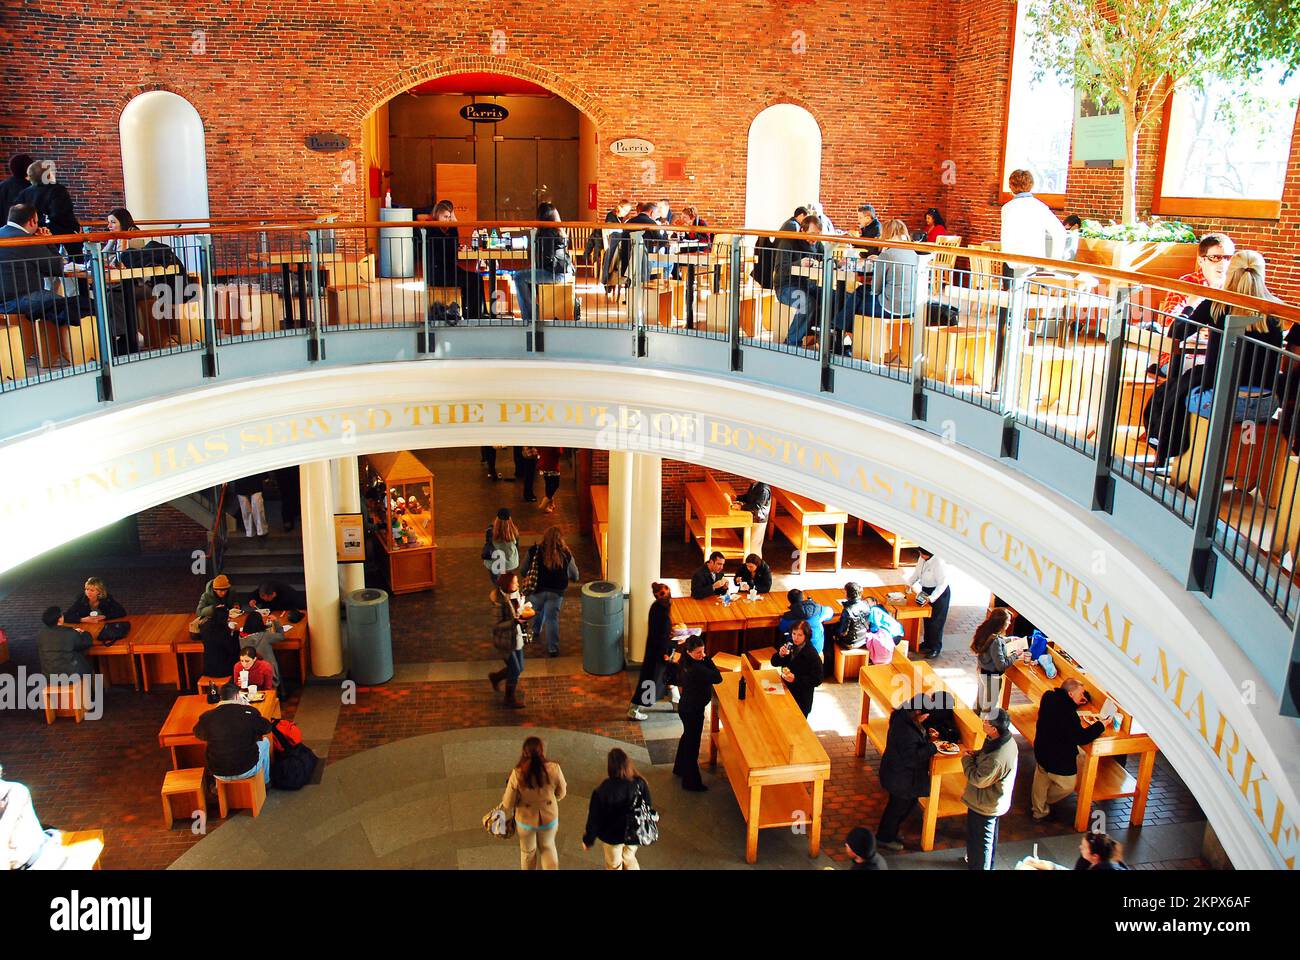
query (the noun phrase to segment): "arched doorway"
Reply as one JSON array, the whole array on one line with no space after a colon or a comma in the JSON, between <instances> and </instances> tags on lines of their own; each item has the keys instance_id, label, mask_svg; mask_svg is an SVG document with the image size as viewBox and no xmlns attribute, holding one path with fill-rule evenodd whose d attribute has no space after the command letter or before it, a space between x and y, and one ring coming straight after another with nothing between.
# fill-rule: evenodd
<instances>
[{"instance_id":1,"label":"arched doorway","mask_svg":"<svg viewBox=\"0 0 1300 960\"><path fill-rule=\"evenodd\" d=\"M751 123L748 141L745 222L748 227L773 230L799 205L819 198L822 137L817 121L805 108L789 103L777 103L760 112Z\"/></svg>"},{"instance_id":2,"label":"arched doorway","mask_svg":"<svg viewBox=\"0 0 1300 960\"><path fill-rule=\"evenodd\" d=\"M209 217L209 206L204 125L196 109L183 97L167 91L149 91L133 98L120 115L119 126L126 205L137 220L203 219Z\"/></svg>"}]
</instances>

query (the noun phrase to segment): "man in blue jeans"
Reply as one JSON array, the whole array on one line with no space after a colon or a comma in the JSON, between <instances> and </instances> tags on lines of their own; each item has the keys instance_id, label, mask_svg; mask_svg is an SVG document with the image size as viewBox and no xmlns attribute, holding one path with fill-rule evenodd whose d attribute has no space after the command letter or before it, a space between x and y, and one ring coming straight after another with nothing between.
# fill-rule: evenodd
<instances>
[{"instance_id":1,"label":"man in blue jeans","mask_svg":"<svg viewBox=\"0 0 1300 960\"><path fill-rule=\"evenodd\" d=\"M968 783L961 800L967 805L967 861L970 870L993 870L995 860L999 818L1009 811L1018 761L1018 748L1011 733L1009 713L1001 708L993 708L984 715L983 726L985 742L979 751L962 753L961 763Z\"/></svg>"},{"instance_id":2,"label":"man in blue jeans","mask_svg":"<svg viewBox=\"0 0 1300 960\"><path fill-rule=\"evenodd\" d=\"M271 725L255 708L239 702L239 688L233 683L226 683L221 690L221 703L200 717L193 730L195 736L206 743L206 765L216 779L226 781L248 779L260 773L270 784L270 744L266 736L271 730Z\"/></svg>"}]
</instances>

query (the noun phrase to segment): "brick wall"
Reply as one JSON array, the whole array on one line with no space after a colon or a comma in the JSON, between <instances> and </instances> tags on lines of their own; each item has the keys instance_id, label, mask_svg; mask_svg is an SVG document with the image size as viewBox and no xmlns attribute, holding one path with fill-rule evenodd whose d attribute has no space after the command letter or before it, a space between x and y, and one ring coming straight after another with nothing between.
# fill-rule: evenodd
<instances>
[{"instance_id":1,"label":"brick wall","mask_svg":"<svg viewBox=\"0 0 1300 960\"><path fill-rule=\"evenodd\" d=\"M662 486L661 529L668 535L677 536L682 534L684 519L684 488L686 483L701 480L708 471L724 486L729 484L738 496L746 490L751 480L745 477L687 462L663 459L661 480ZM608 451L594 450L592 461L592 484L608 484Z\"/></svg>"},{"instance_id":2,"label":"brick wall","mask_svg":"<svg viewBox=\"0 0 1300 960\"><path fill-rule=\"evenodd\" d=\"M160 553L206 549L208 531L201 525L168 504L161 504L136 515L141 553Z\"/></svg>"}]
</instances>

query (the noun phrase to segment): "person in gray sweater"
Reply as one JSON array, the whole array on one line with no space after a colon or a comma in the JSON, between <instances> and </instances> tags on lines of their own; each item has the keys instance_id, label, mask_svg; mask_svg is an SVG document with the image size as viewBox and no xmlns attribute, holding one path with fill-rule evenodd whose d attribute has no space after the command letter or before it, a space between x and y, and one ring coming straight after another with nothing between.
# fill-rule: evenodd
<instances>
[{"instance_id":1,"label":"person in gray sweater","mask_svg":"<svg viewBox=\"0 0 1300 960\"><path fill-rule=\"evenodd\" d=\"M910 248L884 248L872 261L870 281L859 285L852 296L847 298L834 319L833 326L838 335L852 334L855 315L890 318L912 316L915 310L915 281L919 259L918 254ZM910 239L906 224L895 218L885 225L883 239L906 241ZM851 353L851 341L845 343L845 354Z\"/></svg>"},{"instance_id":2,"label":"person in gray sweater","mask_svg":"<svg viewBox=\"0 0 1300 960\"><path fill-rule=\"evenodd\" d=\"M253 647L257 651L259 658L269 663L272 669L275 688L279 690L281 683L280 669L273 644L284 639L284 633L277 620L273 616L264 620L261 614L255 611L248 614L240 633L240 645Z\"/></svg>"},{"instance_id":3,"label":"person in gray sweater","mask_svg":"<svg viewBox=\"0 0 1300 960\"><path fill-rule=\"evenodd\" d=\"M969 870L992 870L995 859L999 817L1009 812L1018 759L1018 747L1011 733L1009 713L1000 708L994 708L985 715L983 722L985 742L979 751L962 753L961 765L968 782L961 801L967 806L967 857Z\"/></svg>"}]
</instances>

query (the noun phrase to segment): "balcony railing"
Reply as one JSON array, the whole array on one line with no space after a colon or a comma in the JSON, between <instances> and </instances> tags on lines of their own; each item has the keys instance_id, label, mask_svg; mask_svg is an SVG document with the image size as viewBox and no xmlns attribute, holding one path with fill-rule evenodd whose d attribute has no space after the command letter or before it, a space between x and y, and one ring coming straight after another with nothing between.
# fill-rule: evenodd
<instances>
[{"instance_id":1,"label":"balcony railing","mask_svg":"<svg viewBox=\"0 0 1300 960\"><path fill-rule=\"evenodd\" d=\"M317 363L367 330L409 330L412 355L430 357L456 327L523 339L523 349L542 359L548 331L586 327L625 344L628 362L647 356L650 333L717 342L729 374L741 376L747 358L780 364L808 390L834 395L837 376L865 375L909 395L912 421L924 423L931 399L976 408L1000 423L1003 456L1015 457L1022 430L1037 434L1092 462L1094 510L1111 510L1117 481L1132 486L1192 531L1188 588L1207 590L1216 556L1238 568L1293 630L1298 622L1294 563L1300 538L1299 358L1247 329L1300 320L1300 308L1091 264L1018 257L1010 267L998 249L713 228L693 235L666 235L654 225L420 223L265 223L0 241L0 253L56 243L75 257L0 259L0 304L22 291L37 299L0 316L0 404L23 401L51 381L93 376L101 404L113 403L115 379L156 358L194 353L196 381L217 376L222 356L235 344L272 340L302 342L304 363ZM1211 325L1164 313L1156 306L1170 291L1223 306ZM890 251L881 259L866 256L868 247Z\"/></svg>"}]
</instances>

